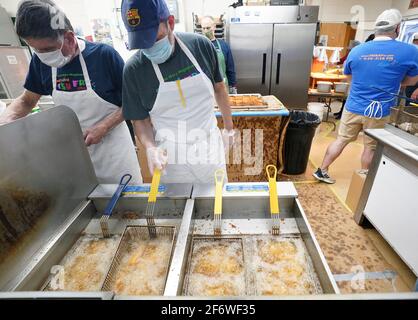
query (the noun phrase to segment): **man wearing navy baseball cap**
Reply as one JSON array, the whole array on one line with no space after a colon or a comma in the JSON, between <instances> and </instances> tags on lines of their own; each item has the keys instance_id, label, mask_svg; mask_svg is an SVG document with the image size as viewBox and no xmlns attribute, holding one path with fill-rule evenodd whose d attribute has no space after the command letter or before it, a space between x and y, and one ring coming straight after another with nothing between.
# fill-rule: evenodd
<instances>
[{"instance_id":1,"label":"man wearing navy baseball cap","mask_svg":"<svg viewBox=\"0 0 418 320\"><path fill-rule=\"evenodd\" d=\"M229 100L220 70L216 50L210 41L205 37L191 33L174 33L175 19L170 13L164 0L122 0L122 16L129 35L129 49L140 49L127 63L124 70L123 97L123 112L126 119L134 121L135 132L147 151L148 165L152 175L156 170L165 171L161 180L165 183L212 183L216 170L221 169L226 171L225 152L234 141L234 133ZM215 102L219 107L223 118L224 128L222 133L218 128L214 110Z\"/></svg>"}]
</instances>

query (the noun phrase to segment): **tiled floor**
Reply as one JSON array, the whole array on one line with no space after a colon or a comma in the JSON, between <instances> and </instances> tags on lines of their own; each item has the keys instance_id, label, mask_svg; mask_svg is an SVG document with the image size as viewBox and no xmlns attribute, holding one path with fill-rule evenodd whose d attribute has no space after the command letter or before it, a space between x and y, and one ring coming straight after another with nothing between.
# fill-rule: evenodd
<instances>
[{"instance_id":1,"label":"tiled floor","mask_svg":"<svg viewBox=\"0 0 418 320\"><path fill-rule=\"evenodd\" d=\"M343 204L345 200L350 185L353 172L361 168L360 159L363 148L362 143L363 136L362 133L358 140L347 147L342 154L330 169L330 174L338 182L334 185L329 187ZM384 262L381 266L385 266L398 273L400 277L397 281L396 291L410 291L414 287L416 278L397 255L380 235L376 230L364 230L363 234L367 236L368 248L373 247L372 251L378 250L379 256L384 258ZM323 157L328 146L336 138L336 132L332 130L332 125L327 123L323 123L314 139L310 157L311 164L304 175L296 177L282 177L285 179L300 181L308 181L312 180L312 171L321 164ZM372 286L378 292L394 291L391 287L386 287ZM353 228L351 214L348 218L350 227L346 228ZM348 283L342 286L347 287ZM339 124L337 121L337 130ZM315 217L310 218L315 220Z\"/></svg>"},{"instance_id":2,"label":"tiled floor","mask_svg":"<svg viewBox=\"0 0 418 320\"><path fill-rule=\"evenodd\" d=\"M379 273L387 271L395 271L393 266L379 250L380 246L377 246L370 236L369 230L366 230L356 224L353 219L353 215L334 194L328 185L321 183L299 182L295 184L299 194L299 198L316 237L328 263L331 270L334 275L349 275L348 278L353 280L355 272L366 272L370 277L370 273ZM375 279L371 281L365 281L364 286L360 285L356 282L352 283L348 281L338 283L342 293L386 292L401 291L410 291L402 277L396 276L393 282L388 279Z\"/></svg>"}]
</instances>

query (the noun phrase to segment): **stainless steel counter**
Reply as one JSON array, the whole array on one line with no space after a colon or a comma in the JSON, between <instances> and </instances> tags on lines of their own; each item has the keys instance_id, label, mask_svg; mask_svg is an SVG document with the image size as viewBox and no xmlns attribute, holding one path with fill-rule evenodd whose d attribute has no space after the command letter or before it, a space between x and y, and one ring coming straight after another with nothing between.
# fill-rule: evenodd
<instances>
[{"instance_id":1,"label":"stainless steel counter","mask_svg":"<svg viewBox=\"0 0 418 320\"><path fill-rule=\"evenodd\" d=\"M164 293L165 297L183 296L185 270L189 255L191 241L195 235L213 236L213 223L212 218L214 198L214 187L207 185L196 185L192 194L192 185L167 185L158 197L155 215L156 225L173 226L178 229ZM85 206L80 209L69 224L65 226L37 252L37 259L28 265L28 271L21 274L11 282L15 284L11 290L23 292L21 296L15 293L11 296L24 298L31 297L40 299L49 297L86 298L102 298L110 296L95 295L91 296L85 293L43 293L39 292L49 277L52 266L58 265L67 252L82 234L101 235L99 220L101 210L110 198L116 186L110 185L99 185L91 194ZM269 196L267 183L247 184L229 184L224 187L223 224L223 235L237 236L248 235L270 235L271 223L268 211ZM324 293L329 294L340 293L298 200L296 190L291 182L278 183L278 193L281 209L281 235L300 235L306 246L317 273ZM112 234L122 234L127 226L146 225L144 214L147 202L146 194L136 194L128 193L123 196L115 209L117 213L110 219L109 229ZM138 215L128 219L123 217L123 213L127 211ZM129 297L115 296L116 299L141 299L144 297ZM149 185L135 187L142 190ZM259 191L249 191L255 188ZM27 292L33 292L32 296Z\"/></svg>"},{"instance_id":2,"label":"stainless steel counter","mask_svg":"<svg viewBox=\"0 0 418 320\"><path fill-rule=\"evenodd\" d=\"M388 149L393 149L414 161L418 162L418 137L414 136L395 127L388 124L384 129L380 129L366 130L366 134L368 135L382 144Z\"/></svg>"},{"instance_id":3,"label":"stainless steel counter","mask_svg":"<svg viewBox=\"0 0 418 320\"><path fill-rule=\"evenodd\" d=\"M417 199L418 191L418 138L392 126L388 126L383 129L367 130L366 134L378 141L378 146L364 186L358 207L355 214L356 223L363 224L366 218L380 233L418 277L418 203Z\"/></svg>"},{"instance_id":4,"label":"stainless steel counter","mask_svg":"<svg viewBox=\"0 0 418 320\"><path fill-rule=\"evenodd\" d=\"M48 281L52 267L58 265L80 237L85 234L100 235L99 219L107 201L111 198L116 185L98 185L76 116L70 109L64 107L52 109L0 127L0 197L11 184L21 190L44 192L51 200L49 208L39 220L30 222L29 234L17 235L12 241L15 248L0 265L0 299L145 299L148 297L121 297L108 292L87 293L79 292L44 292L40 291ZM214 187L209 185L163 185L159 192L155 213L156 226L176 227L176 235L163 296L158 298L180 297L183 293L184 281L192 239L197 236L212 234L213 229L212 220L214 201ZM223 222L222 231L225 236L269 235L271 227L269 211L269 196L267 183L226 184L223 191ZM281 235L295 235L302 239L319 279L324 295L298 298L307 299L326 299L339 292L335 282L298 199L293 183L278 183L278 197L281 209ZM121 234L128 225L142 226L146 225L145 214L149 185L128 187L109 222L110 233ZM1 241L9 241L4 217L13 218L2 213ZM291 299L295 297L263 297L263 299ZM0 204L3 208L6 197L0 198Z\"/></svg>"},{"instance_id":5,"label":"stainless steel counter","mask_svg":"<svg viewBox=\"0 0 418 320\"><path fill-rule=\"evenodd\" d=\"M24 193L31 193L43 195L49 204L48 210L36 221L28 221L27 217L20 219L20 223L12 222L13 228L24 227L28 224L32 224L27 233L18 235L13 239L10 253L6 259L0 263L0 288L10 290L14 289L18 283L11 281L19 275L27 275L32 268L33 262L42 259L42 251L46 243L57 235L62 228L66 228L73 223L78 210L87 205L87 196L98 184L90 157L85 145L81 129L75 113L69 108L61 107L30 116L0 127L0 208L14 207L10 213L5 212L3 219L11 220L24 216L24 208L18 209L9 196L7 190ZM0 253L6 244L2 242L0 246Z\"/></svg>"}]
</instances>

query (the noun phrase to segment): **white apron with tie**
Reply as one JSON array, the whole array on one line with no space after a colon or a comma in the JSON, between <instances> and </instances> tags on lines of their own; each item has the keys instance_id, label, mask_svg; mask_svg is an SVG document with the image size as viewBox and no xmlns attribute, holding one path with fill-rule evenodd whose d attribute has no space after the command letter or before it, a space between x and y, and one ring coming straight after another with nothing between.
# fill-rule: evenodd
<instances>
[{"instance_id":1,"label":"white apron with tie","mask_svg":"<svg viewBox=\"0 0 418 320\"><path fill-rule=\"evenodd\" d=\"M225 159L225 153L221 133L218 127L214 111L215 100L213 84L206 75L193 55L183 42L179 38L175 37L179 45L198 71L199 75L172 82L165 82L159 66L153 63L153 67L160 84L155 103L150 113L150 117L156 134L156 142L167 151L168 159L166 174L161 178L163 183L214 183L214 175L217 168L226 170Z\"/></svg>"},{"instance_id":2,"label":"white apron with tie","mask_svg":"<svg viewBox=\"0 0 418 320\"><path fill-rule=\"evenodd\" d=\"M142 184L142 178L138 160L129 130L126 123L122 122L105 136L100 143L87 147L93 163L96 175L100 184L118 184L122 176L128 173L133 176L130 184ZM71 108L76 114L79 120L83 132L87 129L97 124L121 108L103 99L93 90L85 61L81 53L86 45L80 40L78 40L80 51L79 57L87 90L71 92L60 91L56 90L57 84L57 69L52 67L53 101L56 106L64 105Z\"/></svg>"}]
</instances>

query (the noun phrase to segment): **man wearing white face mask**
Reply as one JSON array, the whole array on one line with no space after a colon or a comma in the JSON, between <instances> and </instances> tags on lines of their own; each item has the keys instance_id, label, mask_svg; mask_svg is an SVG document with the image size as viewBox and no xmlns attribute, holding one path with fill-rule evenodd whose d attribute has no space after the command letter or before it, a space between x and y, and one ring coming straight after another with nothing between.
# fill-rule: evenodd
<instances>
[{"instance_id":1,"label":"man wearing white face mask","mask_svg":"<svg viewBox=\"0 0 418 320\"><path fill-rule=\"evenodd\" d=\"M330 184L336 183L328 174L328 167L337 159L348 144L356 140L360 132L365 129L375 129L384 128L389 121L391 110L397 103L396 98L391 94L398 94L400 87L415 84L418 80L418 51L414 46L394 40L398 37L402 20L402 14L397 9L391 9L383 12L377 19L375 25L375 39L354 48L350 53L344 67L344 72L351 81L351 90L342 117L337 139L328 148L321 167L313 175L318 180ZM367 172L372 161L377 143L365 134L364 141L364 149L361 160L363 172Z\"/></svg>"},{"instance_id":2,"label":"man wearing white face mask","mask_svg":"<svg viewBox=\"0 0 418 320\"><path fill-rule=\"evenodd\" d=\"M129 34L129 44L131 49L141 49L127 63L124 71L123 106L125 119L133 120L136 133L147 150L148 161L151 173L156 169L165 169L166 173L161 180L166 183L213 183L215 170L225 168L225 150L233 141L234 133L229 100L220 70L216 49L206 37L190 33L173 33L175 18L169 13L165 0L123 0L122 5L122 17ZM218 129L214 111L215 102L219 106L224 122L224 129L222 133Z\"/></svg>"},{"instance_id":3,"label":"man wearing white face mask","mask_svg":"<svg viewBox=\"0 0 418 320\"><path fill-rule=\"evenodd\" d=\"M56 106L64 105L73 109L78 117L99 183L118 183L123 174L130 173L133 177L131 183L138 184L142 183L142 179L134 145L122 114L122 79L124 63L119 54L111 47L101 44L95 44L76 38L70 22L62 11L51 0L30 0L21 2L18 9L16 20L16 29L18 34L35 51L26 80L24 93L11 104L0 118L0 124L4 124L28 115L38 102L42 95L51 95Z\"/></svg>"}]
</instances>

